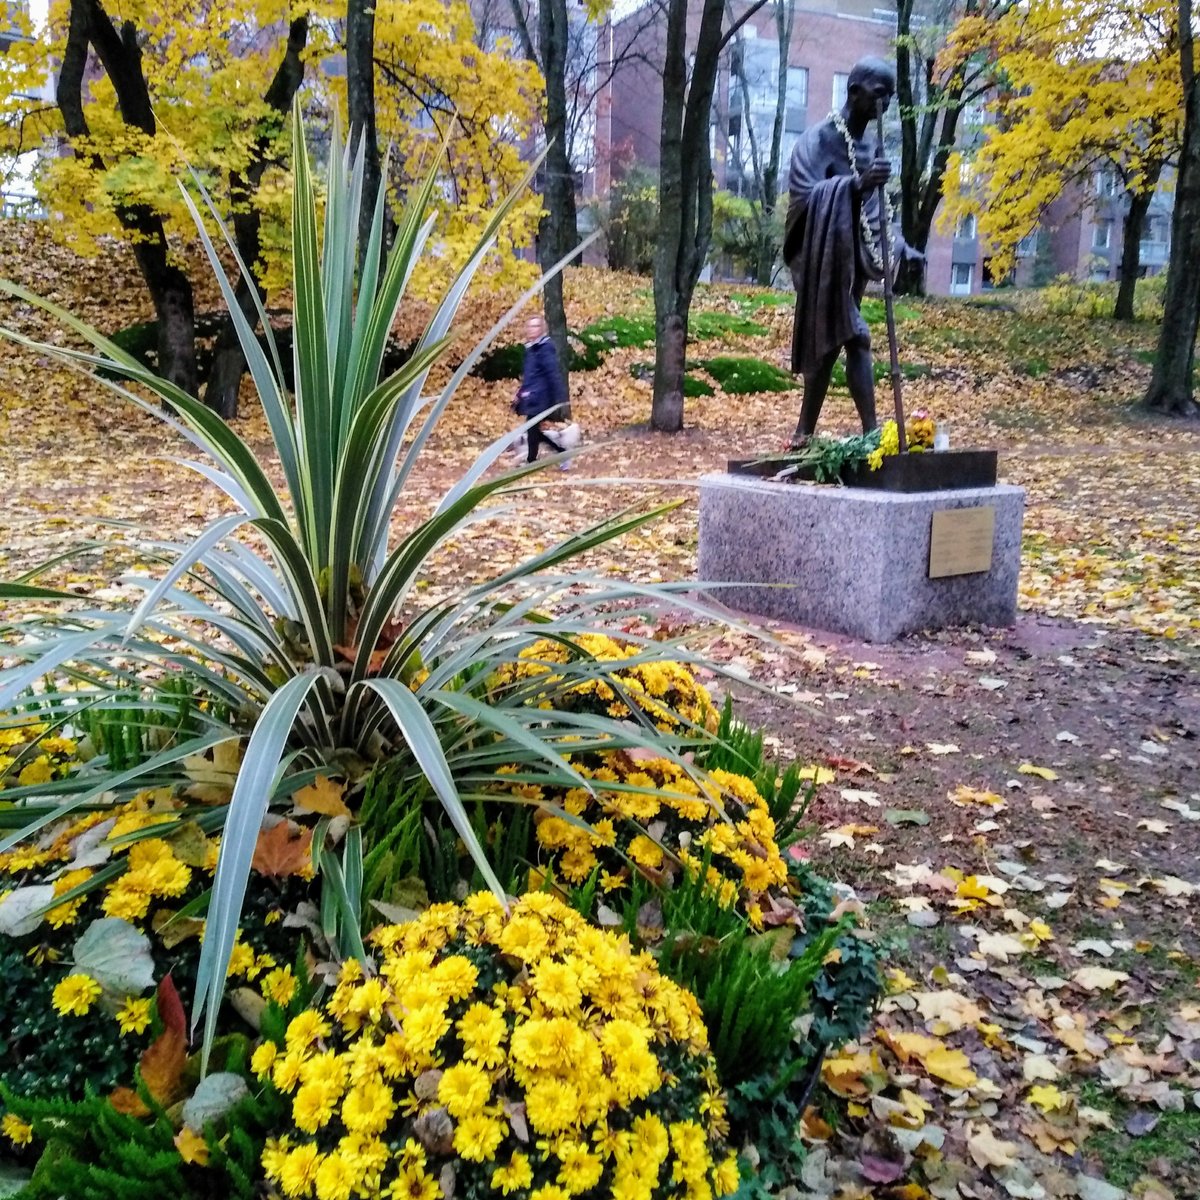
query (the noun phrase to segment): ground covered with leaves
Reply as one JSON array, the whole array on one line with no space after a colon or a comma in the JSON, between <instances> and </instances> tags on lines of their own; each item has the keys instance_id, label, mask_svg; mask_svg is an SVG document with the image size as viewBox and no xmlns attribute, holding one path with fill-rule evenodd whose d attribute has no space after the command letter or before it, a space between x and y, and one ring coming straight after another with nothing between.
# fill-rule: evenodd
<instances>
[{"instance_id":1,"label":"ground covered with leaves","mask_svg":"<svg viewBox=\"0 0 1200 1200\"><path fill-rule=\"evenodd\" d=\"M746 714L774 729L778 752L816 767L807 853L865 902L877 937L892 948L891 990L871 1037L832 1056L805 1120L807 1195L848 1197L1188 1198L1200 1194L1200 948L1195 925L1200 837L1200 547L1194 496L1200 483L1200 429L1139 414L1155 329L1050 313L1011 293L982 303L938 300L904 307L900 328L909 409L926 408L958 445L999 448L1002 479L1028 489L1019 624L1011 631L960 631L875 648L804 630L773 628L768 639L709 634L710 651L743 677ZM442 580L472 578L623 505L680 504L593 569L652 581L692 576L696 545L695 481L728 459L778 449L794 426L799 392L774 390L790 333L791 309L772 294L724 285L702 289L697 302L707 336L693 346L695 388L682 435L648 433L650 348L636 334L652 307L647 280L580 269L566 281L570 324L602 333L578 345L601 364L572 378L573 409L590 447L569 472L538 476L522 510L445 549L425 592L434 597ZM86 589L112 589L146 534L185 539L222 510L220 496L179 464L188 447L90 382L7 344L0 348L0 572L9 578L121 523L127 550L62 561L44 577ZM42 225L0 224L4 272L111 332L150 315L128 256L83 262L52 246ZM511 427L513 380L470 376L446 416L424 473L396 510L397 526L420 519L479 451ZM0 302L0 323L51 341L62 336L26 306ZM504 310L501 296L472 305L451 362ZM856 420L847 394L832 396L822 425L849 430ZM263 419L247 402L239 427L265 447ZM425 313L411 312L396 337L416 337ZM211 287L197 303L218 307Z\"/></svg>"}]
</instances>

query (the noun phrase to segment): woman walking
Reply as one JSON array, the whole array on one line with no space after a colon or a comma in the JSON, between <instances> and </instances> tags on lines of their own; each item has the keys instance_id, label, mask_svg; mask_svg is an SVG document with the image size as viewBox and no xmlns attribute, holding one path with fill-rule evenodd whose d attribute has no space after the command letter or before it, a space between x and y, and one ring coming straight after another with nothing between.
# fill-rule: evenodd
<instances>
[{"instance_id":1,"label":"woman walking","mask_svg":"<svg viewBox=\"0 0 1200 1200\"><path fill-rule=\"evenodd\" d=\"M559 407L566 399L564 383L555 346L547 334L543 318L535 313L528 319L522 384L514 404L516 412L526 419L541 415L543 419L531 426L527 434L527 462L535 462L543 442L556 454L565 448L543 430L545 419L554 417Z\"/></svg>"}]
</instances>

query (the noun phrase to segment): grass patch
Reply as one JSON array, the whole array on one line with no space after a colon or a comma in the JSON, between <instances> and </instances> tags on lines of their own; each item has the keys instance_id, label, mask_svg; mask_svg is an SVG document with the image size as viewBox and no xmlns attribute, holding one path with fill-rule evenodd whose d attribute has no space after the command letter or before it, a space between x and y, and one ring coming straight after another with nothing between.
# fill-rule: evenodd
<instances>
[{"instance_id":1,"label":"grass patch","mask_svg":"<svg viewBox=\"0 0 1200 1200\"><path fill-rule=\"evenodd\" d=\"M861 304L860 309L864 319L869 326L884 325L886 320L886 309L884 300L874 297L865 297ZM894 302L894 315L897 323L917 318L921 315L920 310L913 306L900 302Z\"/></svg>"},{"instance_id":2,"label":"grass patch","mask_svg":"<svg viewBox=\"0 0 1200 1200\"><path fill-rule=\"evenodd\" d=\"M683 390L685 398L707 397L715 395L715 389L703 378L686 373L684 377ZM641 362L630 365L629 372L632 377L641 381L652 381L654 372L654 364L647 362Z\"/></svg>"},{"instance_id":3,"label":"grass patch","mask_svg":"<svg viewBox=\"0 0 1200 1200\"><path fill-rule=\"evenodd\" d=\"M684 380L684 396L711 396L716 392L704 375L716 382L727 395L746 395L789 391L797 387L797 381L790 373L761 359L739 356L719 356L711 359L689 360ZM631 364L630 373L634 378L645 381L653 378L653 364L646 362Z\"/></svg>"},{"instance_id":4,"label":"grass patch","mask_svg":"<svg viewBox=\"0 0 1200 1200\"><path fill-rule=\"evenodd\" d=\"M572 343L569 370L573 373L595 370L601 365L606 354L613 349L650 347L655 343L655 322L652 314L607 317L569 335ZM695 312L689 323L689 337L698 341L734 336L759 336L768 334L767 328L743 316L717 312ZM488 381L522 378L524 346L517 344L494 348L483 355L473 373ZM712 395L712 388L699 382L692 386L708 388L691 394Z\"/></svg>"},{"instance_id":5,"label":"grass patch","mask_svg":"<svg viewBox=\"0 0 1200 1200\"><path fill-rule=\"evenodd\" d=\"M644 348L655 343L655 322L652 314L607 317L584 328L575 335L582 344L602 351L617 348ZM693 340L706 340L730 336L761 336L769 333L766 327L743 316L720 312L700 311L693 312L689 321L689 338Z\"/></svg>"},{"instance_id":6,"label":"grass patch","mask_svg":"<svg viewBox=\"0 0 1200 1200\"><path fill-rule=\"evenodd\" d=\"M1087 1080L1079 1090L1080 1104L1110 1112L1116 1129L1100 1129L1087 1138L1083 1148L1098 1158L1103 1164L1105 1179L1116 1186L1128 1189L1150 1169L1151 1164L1170 1164L1169 1178L1175 1186L1200 1182L1200 1110L1161 1113L1155 1129L1137 1138L1124 1131L1125 1122L1136 1109L1092 1080ZM1178 1195L1194 1195L1195 1191L1176 1191Z\"/></svg>"},{"instance_id":7,"label":"grass patch","mask_svg":"<svg viewBox=\"0 0 1200 1200\"><path fill-rule=\"evenodd\" d=\"M750 316L764 309L790 307L794 305L794 295L789 292L772 292L753 294L734 294L729 297L730 303L734 305L743 315Z\"/></svg>"},{"instance_id":8,"label":"grass patch","mask_svg":"<svg viewBox=\"0 0 1200 1200\"><path fill-rule=\"evenodd\" d=\"M717 382L725 393L740 395L791 391L797 387L797 381L790 373L773 364L757 358L737 356L721 356L689 363L690 369L703 371Z\"/></svg>"},{"instance_id":9,"label":"grass patch","mask_svg":"<svg viewBox=\"0 0 1200 1200\"><path fill-rule=\"evenodd\" d=\"M904 379L915 379L929 375L932 369L926 364L901 363L901 374ZM890 363L882 357L876 357L873 364L873 375L877 384L890 379ZM844 360L839 359L834 366L830 381L833 386L844 388L848 386Z\"/></svg>"},{"instance_id":10,"label":"grass patch","mask_svg":"<svg viewBox=\"0 0 1200 1200\"><path fill-rule=\"evenodd\" d=\"M702 311L692 314L689 324L689 337L695 340L707 340L715 338L735 335L748 336L763 336L769 332L766 327L745 317L726 313Z\"/></svg>"}]
</instances>

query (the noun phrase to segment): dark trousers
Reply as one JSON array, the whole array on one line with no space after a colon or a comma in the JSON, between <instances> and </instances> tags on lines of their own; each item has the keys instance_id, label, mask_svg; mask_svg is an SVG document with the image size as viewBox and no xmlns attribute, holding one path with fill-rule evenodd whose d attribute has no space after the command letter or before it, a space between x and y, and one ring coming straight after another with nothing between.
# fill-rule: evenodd
<instances>
[{"instance_id":1,"label":"dark trousers","mask_svg":"<svg viewBox=\"0 0 1200 1200\"><path fill-rule=\"evenodd\" d=\"M562 447L544 432L542 428L542 422L538 422L527 431L527 462L532 462L537 459L540 447L543 443L548 446L553 453L558 453L562 451Z\"/></svg>"}]
</instances>

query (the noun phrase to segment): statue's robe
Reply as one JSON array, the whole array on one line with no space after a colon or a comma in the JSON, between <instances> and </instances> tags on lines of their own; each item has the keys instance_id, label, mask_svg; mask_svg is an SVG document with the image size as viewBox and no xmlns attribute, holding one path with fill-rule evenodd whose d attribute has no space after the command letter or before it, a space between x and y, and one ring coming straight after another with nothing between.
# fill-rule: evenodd
<instances>
[{"instance_id":1,"label":"statue's robe","mask_svg":"<svg viewBox=\"0 0 1200 1200\"><path fill-rule=\"evenodd\" d=\"M878 190L862 198L855 196L846 140L830 119L810 128L799 138L792 153L789 175L790 199L783 250L784 261L790 268L797 294L792 347L792 371L800 375L811 373L831 354L856 337L870 336L859 307L867 283L882 279L882 273L871 258L860 229L860 206L864 209L878 245L881 232L881 208ZM864 141L857 143L859 172L870 164L875 150Z\"/></svg>"}]
</instances>

